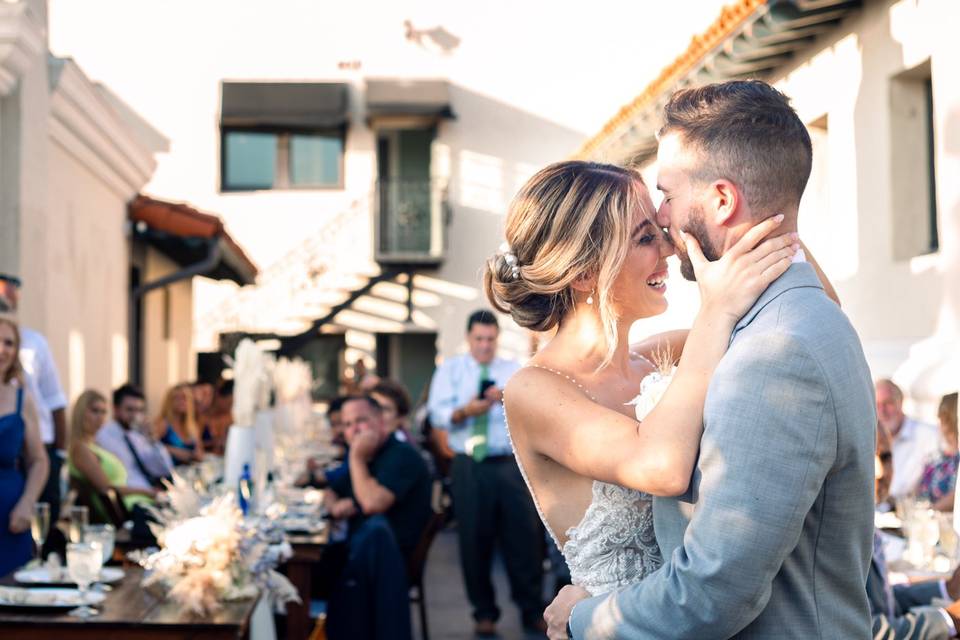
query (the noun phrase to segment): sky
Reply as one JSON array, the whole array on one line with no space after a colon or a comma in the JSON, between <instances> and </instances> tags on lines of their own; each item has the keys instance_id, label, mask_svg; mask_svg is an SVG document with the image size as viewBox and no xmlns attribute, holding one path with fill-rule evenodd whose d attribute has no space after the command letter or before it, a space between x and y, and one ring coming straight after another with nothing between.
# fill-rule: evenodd
<instances>
[{"instance_id":1,"label":"sky","mask_svg":"<svg viewBox=\"0 0 960 640\"><path fill-rule=\"evenodd\" d=\"M50 47L55 55L73 57L92 79L103 82L162 131L167 118L162 101L155 101L156 92L178 90L177 65L190 62L177 54L177 48L202 48L233 51L239 43L258 56L242 60L243 76L274 75L270 59L306 59L317 78L336 74L339 61L360 61L363 73L387 75L414 65L457 80L475 90L520 107L590 136L688 46L691 36L704 30L721 12L721 0L596 0L592 1L492 0L482 3L445 0L332 2L319 0L49 0ZM405 19L421 30L440 26L461 40L452 56L418 50L403 40ZM196 63L209 64L209 50ZM270 48L257 50L266 41Z\"/></svg>"}]
</instances>

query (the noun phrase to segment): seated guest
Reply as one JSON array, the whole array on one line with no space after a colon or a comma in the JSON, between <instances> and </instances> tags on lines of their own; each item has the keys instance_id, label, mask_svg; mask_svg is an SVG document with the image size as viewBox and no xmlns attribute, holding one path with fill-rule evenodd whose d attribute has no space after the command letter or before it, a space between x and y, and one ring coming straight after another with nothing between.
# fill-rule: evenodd
<instances>
[{"instance_id":1,"label":"seated guest","mask_svg":"<svg viewBox=\"0 0 960 640\"><path fill-rule=\"evenodd\" d=\"M212 408L214 397L214 387L212 383L202 380L197 380L190 385L190 389L193 397L194 413L198 431L201 435L205 451L210 451L213 443L213 435L209 425L209 415Z\"/></svg>"},{"instance_id":2,"label":"seated guest","mask_svg":"<svg viewBox=\"0 0 960 640\"><path fill-rule=\"evenodd\" d=\"M918 421L906 416L903 410L903 393L899 387L889 379L882 379L876 382L876 404L878 420L885 428L891 437L893 460L897 474L891 485L890 496L895 501L905 497L915 491L921 479L926 464L938 457L940 445L937 430L933 425Z\"/></svg>"},{"instance_id":3,"label":"seated guest","mask_svg":"<svg viewBox=\"0 0 960 640\"><path fill-rule=\"evenodd\" d=\"M26 564L34 554L30 528L34 507L46 484L49 464L40 433L39 420L34 400L24 389L24 376L19 357L20 337L18 326L11 320L0 317L0 577Z\"/></svg>"},{"instance_id":4,"label":"seated guest","mask_svg":"<svg viewBox=\"0 0 960 640\"><path fill-rule=\"evenodd\" d=\"M874 551L866 587L872 618L873 636L875 640L937 640L955 637L960 625L960 569L959 567L948 580L925 581L907 585L891 586L887 580L887 569L881 534L875 531ZM875 503L880 504L886 501L893 476L894 469L890 438L881 422L878 428L875 467ZM932 606L933 599L943 599L952 602L944 608Z\"/></svg>"},{"instance_id":5,"label":"seated guest","mask_svg":"<svg viewBox=\"0 0 960 640\"><path fill-rule=\"evenodd\" d=\"M398 439L409 442L409 416L411 405L411 399L405 387L399 382L389 379L380 379L376 385L370 390L370 395L380 404L387 427Z\"/></svg>"},{"instance_id":6,"label":"seated guest","mask_svg":"<svg viewBox=\"0 0 960 640\"><path fill-rule=\"evenodd\" d=\"M125 384L113 392L113 419L106 423L96 436L95 440L98 445L116 456L123 464L127 472L127 485L134 488L147 489L158 489L162 487L162 481L171 479L173 462L169 453L164 446L144 434L142 430L145 413L145 396L139 388L129 384Z\"/></svg>"},{"instance_id":7,"label":"seated guest","mask_svg":"<svg viewBox=\"0 0 960 640\"><path fill-rule=\"evenodd\" d=\"M205 449L217 455L223 455L226 443L228 430L233 424L233 393L234 385L233 380L222 380L216 389L212 405L208 415L207 424L211 436L209 448L205 441Z\"/></svg>"},{"instance_id":8,"label":"seated guest","mask_svg":"<svg viewBox=\"0 0 960 640\"><path fill-rule=\"evenodd\" d=\"M382 408L372 397L365 395L347 398L342 407L342 417L349 446L349 475L331 484L325 495L325 503L331 515L339 519L352 519L383 514L391 525L404 558L410 557L431 515L431 480L425 463L414 447L393 437L383 418Z\"/></svg>"},{"instance_id":9,"label":"seated guest","mask_svg":"<svg viewBox=\"0 0 960 640\"><path fill-rule=\"evenodd\" d=\"M164 444L176 464L185 464L202 460L204 452L196 421L194 409L194 398L190 385L183 383L170 388L164 399L160 415L155 418L153 425L154 437Z\"/></svg>"},{"instance_id":10,"label":"seated guest","mask_svg":"<svg viewBox=\"0 0 960 640\"><path fill-rule=\"evenodd\" d=\"M69 471L71 477L87 482L100 494L112 488L119 494L127 510L132 511L135 506L152 502L158 492L151 487L133 487L128 484L128 474L124 465L117 456L95 443L96 435L104 424L107 413L106 397L94 390L87 390L80 395L75 404L71 415L70 430ZM92 495L93 507L98 521L109 522L111 518L106 507L97 495Z\"/></svg>"},{"instance_id":11,"label":"seated guest","mask_svg":"<svg viewBox=\"0 0 960 640\"><path fill-rule=\"evenodd\" d=\"M306 472L299 477L296 483L299 486L311 486L324 489L329 484L349 474L348 460L344 459L341 463L329 469L325 469L318 464L314 458L308 458L306 465ZM346 397L335 397L329 402L326 415L333 435L333 443L344 447L346 452L346 442L344 438L342 419L342 406Z\"/></svg>"},{"instance_id":12,"label":"seated guest","mask_svg":"<svg viewBox=\"0 0 960 640\"><path fill-rule=\"evenodd\" d=\"M957 392L944 396L941 400L938 412L940 432L943 442L943 450L939 459L926 465L917 492L918 498L929 500L935 509L942 511L953 511L954 496L960 452L958 445L957 416Z\"/></svg>"}]
</instances>

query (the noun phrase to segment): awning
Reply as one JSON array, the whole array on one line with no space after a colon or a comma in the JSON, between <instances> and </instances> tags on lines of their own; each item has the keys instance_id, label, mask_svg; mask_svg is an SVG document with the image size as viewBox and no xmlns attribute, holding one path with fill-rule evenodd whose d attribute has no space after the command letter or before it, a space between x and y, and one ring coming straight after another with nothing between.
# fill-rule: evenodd
<instances>
[{"instance_id":1,"label":"awning","mask_svg":"<svg viewBox=\"0 0 960 640\"><path fill-rule=\"evenodd\" d=\"M451 118L455 117L450 105L449 86L446 81L439 80L367 79L366 84L366 101L368 118L387 116L431 116L441 118Z\"/></svg>"},{"instance_id":2,"label":"awning","mask_svg":"<svg viewBox=\"0 0 960 640\"><path fill-rule=\"evenodd\" d=\"M185 267L201 261L208 255L211 243L218 243L221 257L212 270L202 275L217 280L231 280L242 286L254 282L258 272L257 268L227 231L218 216L201 212L187 205L159 200L139 195L128 206L128 217L134 225L134 237L140 239L164 254L179 265Z\"/></svg>"},{"instance_id":3,"label":"awning","mask_svg":"<svg viewBox=\"0 0 960 640\"><path fill-rule=\"evenodd\" d=\"M347 84L343 83L233 82L223 82L221 86L221 125L240 127L286 127L310 129L337 127L347 123L349 110Z\"/></svg>"}]
</instances>

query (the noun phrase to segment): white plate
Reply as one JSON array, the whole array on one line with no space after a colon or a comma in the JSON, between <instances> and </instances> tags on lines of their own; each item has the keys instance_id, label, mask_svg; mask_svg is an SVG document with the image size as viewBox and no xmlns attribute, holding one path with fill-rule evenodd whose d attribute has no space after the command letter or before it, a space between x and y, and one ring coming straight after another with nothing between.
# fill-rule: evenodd
<instances>
[{"instance_id":1,"label":"white plate","mask_svg":"<svg viewBox=\"0 0 960 640\"><path fill-rule=\"evenodd\" d=\"M72 608L81 606L80 591L76 589L58 588L36 588L0 587L0 606L13 607L52 608ZM86 604L93 605L102 603L107 596L103 593L87 591Z\"/></svg>"},{"instance_id":2,"label":"white plate","mask_svg":"<svg viewBox=\"0 0 960 640\"><path fill-rule=\"evenodd\" d=\"M38 568L26 569L19 571L14 574L14 579L18 582L26 584L74 584L65 567L58 579L52 579L49 570L45 567L36 567ZM125 575L122 569L115 567L103 567L98 582L105 583L114 583L120 581Z\"/></svg>"}]
</instances>

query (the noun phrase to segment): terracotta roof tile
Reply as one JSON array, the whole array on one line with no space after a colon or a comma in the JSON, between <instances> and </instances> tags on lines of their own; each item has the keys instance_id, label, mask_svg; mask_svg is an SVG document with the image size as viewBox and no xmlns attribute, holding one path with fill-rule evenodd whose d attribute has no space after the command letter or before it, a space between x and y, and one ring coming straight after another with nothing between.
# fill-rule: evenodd
<instances>
[{"instance_id":1,"label":"terracotta roof tile","mask_svg":"<svg viewBox=\"0 0 960 640\"><path fill-rule=\"evenodd\" d=\"M693 36L687 49L670 64L633 100L622 108L604 126L600 132L585 142L575 156L579 158L587 158L607 141L620 128L663 93L671 88L684 76L691 71L700 60L732 33L760 7L766 4L767 0L738 0L735 4L724 6L720 15L707 29L704 33Z\"/></svg>"}]
</instances>

